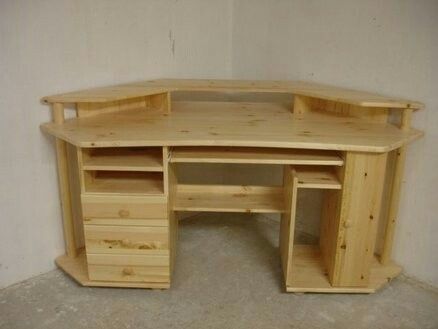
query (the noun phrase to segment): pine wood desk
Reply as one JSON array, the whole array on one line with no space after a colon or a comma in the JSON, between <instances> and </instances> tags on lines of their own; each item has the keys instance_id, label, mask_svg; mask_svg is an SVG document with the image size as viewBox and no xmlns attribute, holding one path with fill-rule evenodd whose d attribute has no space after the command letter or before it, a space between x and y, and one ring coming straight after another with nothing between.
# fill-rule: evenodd
<instances>
[{"instance_id":1,"label":"pine wood desk","mask_svg":"<svg viewBox=\"0 0 438 329\"><path fill-rule=\"evenodd\" d=\"M372 293L400 273L401 268L391 261L391 251L407 144L423 135L410 126L412 112L423 107L421 103L311 83L282 81L182 80L155 80L63 94L42 98L53 110L53 122L42 124L42 130L56 137L56 146L66 254L58 258L55 263L82 285L149 288L169 288L177 246L177 223L175 211L201 211L281 213L279 252L287 292ZM284 169L282 186L208 185L178 184L178 163L211 163L268 164L281 165ZM294 243L295 219L298 193L302 189L323 189L325 194L318 245L301 245ZM171 94L183 91L195 93L244 93L257 96L258 102L214 101L173 101ZM275 93L294 96L290 102L260 101L260 97ZM75 104L76 118L64 119L65 104Z\"/></svg>"}]
</instances>

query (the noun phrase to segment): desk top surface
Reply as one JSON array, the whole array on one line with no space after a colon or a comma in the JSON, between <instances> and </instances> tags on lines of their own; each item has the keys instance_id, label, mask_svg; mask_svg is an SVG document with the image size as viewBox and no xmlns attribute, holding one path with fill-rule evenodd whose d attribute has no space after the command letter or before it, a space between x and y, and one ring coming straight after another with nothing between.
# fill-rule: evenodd
<instances>
[{"instance_id":1,"label":"desk top surface","mask_svg":"<svg viewBox=\"0 0 438 329\"><path fill-rule=\"evenodd\" d=\"M315 83L296 81L229 80L170 79L158 79L115 86L96 88L62 94L44 97L43 101L47 103L73 103L96 102L105 102L121 100L161 93L175 91L202 91L235 92L256 92L287 93L334 101L348 104L366 107L410 108L417 109L421 108L425 105L419 102L398 98L384 96L377 94L336 87Z\"/></svg>"},{"instance_id":2,"label":"desk top surface","mask_svg":"<svg viewBox=\"0 0 438 329\"><path fill-rule=\"evenodd\" d=\"M47 123L42 125L42 129L49 133L80 147L143 146L228 146L302 148L351 151L384 152L392 150L421 136L421 132L415 129L403 131L390 124L381 124L355 121L354 119L333 115L313 113L298 115L291 113L290 106L274 103L178 101L172 103L172 113L166 113L156 110L149 111L143 108L79 118L67 119L64 124Z\"/></svg>"}]
</instances>

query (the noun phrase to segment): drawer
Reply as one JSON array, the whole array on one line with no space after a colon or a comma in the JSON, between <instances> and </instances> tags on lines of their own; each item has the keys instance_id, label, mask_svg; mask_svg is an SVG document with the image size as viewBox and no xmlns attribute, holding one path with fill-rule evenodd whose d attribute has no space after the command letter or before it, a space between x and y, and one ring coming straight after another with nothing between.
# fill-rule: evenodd
<instances>
[{"instance_id":1,"label":"drawer","mask_svg":"<svg viewBox=\"0 0 438 329\"><path fill-rule=\"evenodd\" d=\"M104 265L88 265L89 280L104 281L127 282L170 282L170 274L169 267L163 266L126 266Z\"/></svg>"},{"instance_id":2,"label":"drawer","mask_svg":"<svg viewBox=\"0 0 438 329\"><path fill-rule=\"evenodd\" d=\"M147 226L168 227L169 223L168 219L140 219L136 218L132 219L122 218L109 218L111 219L105 218L84 218L84 224L102 225L123 226L129 225L132 226Z\"/></svg>"},{"instance_id":3,"label":"drawer","mask_svg":"<svg viewBox=\"0 0 438 329\"><path fill-rule=\"evenodd\" d=\"M96 225L85 224L84 227L86 249L87 253L139 254L157 254L168 255L169 244L168 246L169 234L168 227L128 226Z\"/></svg>"},{"instance_id":4,"label":"drawer","mask_svg":"<svg viewBox=\"0 0 438 329\"><path fill-rule=\"evenodd\" d=\"M118 266L135 266L158 267L169 267L169 255L150 255L128 254L115 254L95 253L91 253L87 252L87 261L88 265L95 265Z\"/></svg>"},{"instance_id":5,"label":"drawer","mask_svg":"<svg viewBox=\"0 0 438 329\"><path fill-rule=\"evenodd\" d=\"M116 196L104 195L82 194L81 197L83 214L84 220L92 218L121 219L167 219L167 198L160 196Z\"/></svg>"}]
</instances>

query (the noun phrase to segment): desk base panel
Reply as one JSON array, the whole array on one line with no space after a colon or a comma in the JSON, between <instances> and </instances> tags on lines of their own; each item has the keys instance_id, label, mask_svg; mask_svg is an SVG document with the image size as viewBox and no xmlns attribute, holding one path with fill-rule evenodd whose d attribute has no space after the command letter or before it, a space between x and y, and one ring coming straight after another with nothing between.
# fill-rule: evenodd
<instances>
[{"instance_id":1,"label":"desk base panel","mask_svg":"<svg viewBox=\"0 0 438 329\"><path fill-rule=\"evenodd\" d=\"M56 258L55 263L66 273L76 281L83 286L98 287L109 287L132 288L141 288L162 289L166 289L170 288L170 283L139 282L122 282L100 281L93 281L89 280L87 268L86 257L84 252L80 252L78 256L74 258L63 255Z\"/></svg>"},{"instance_id":2,"label":"desk base panel","mask_svg":"<svg viewBox=\"0 0 438 329\"><path fill-rule=\"evenodd\" d=\"M306 245L298 245L294 247L292 269L291 277L292 281L290 285L286 286L286 291L291 292L302 293L306 292L313 293L374 293L401 273L402 268L391 261L385 265L381 264L378 259L374 257L372 264L368 286L362 287L336 287L331 285L326 272L323 266L320 252L318 246Z\"/></svg>"}]
</instances>

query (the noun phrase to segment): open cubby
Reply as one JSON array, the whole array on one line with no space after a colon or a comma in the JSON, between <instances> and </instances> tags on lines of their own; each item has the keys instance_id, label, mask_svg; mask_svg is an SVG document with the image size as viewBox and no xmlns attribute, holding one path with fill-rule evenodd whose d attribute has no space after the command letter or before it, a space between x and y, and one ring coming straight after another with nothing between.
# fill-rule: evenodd
<instances>
[{"instance_id":1,"label":"open cubby","mask_svg":"<svg viewBox=\"0 0 438 329\"><path fill-rule=\"evenodd\" d=\"M84 149L83 156L83 170L109 171L137 171L158 172L163 171L163 156L161 147L133 147L115 148L112 147L108 148L98 148Z\"/></svg>"},{"instance_id":2,"label":"open cubby","mask_svg":"<svg viewBox=\"0 0 438 329\"><path fill-rule=\"evenodd\" d=\"M101 193L124 194L135 194L150 195L163 194L164 192L163 177L163 172L141 172L119 171L85 171L85 192L90 193Z\"/></svg>"},{"instance_id":3,"label":"open cubby","mask_svg":"<svg viewBox=\"0 0 438 329\"><path fill-rule=\"evenodd\" d=\"M283 192L282 187L256 186L220 185L197 185L181 184L177 186L177 195L174 210L179 211L206 211L217 212L280 213L284 211Z\"/></svg>"}]
</instances>

